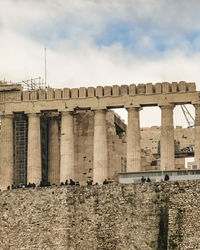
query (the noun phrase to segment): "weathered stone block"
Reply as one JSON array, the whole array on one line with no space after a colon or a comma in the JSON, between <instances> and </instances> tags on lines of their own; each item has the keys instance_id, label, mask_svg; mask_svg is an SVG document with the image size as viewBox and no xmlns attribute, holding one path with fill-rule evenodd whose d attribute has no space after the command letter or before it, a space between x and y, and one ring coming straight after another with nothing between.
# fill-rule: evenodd
<instances>
[{"instance_id":1,"label":"weathered stone block","mask_svg":"<svg viewBox=\"0 0 200 250\"><path fill-rule=\"evenodd\" d=\"M54 99L54 94L55 94L53 89L48 89L47 92L47 99L50 100Z\"/></svg>"},{"instance_id":2,"label":"weathered stone block","mask_svg":"<svg viewBox=\"0 0 200 250\"><path fill-rule=\"evenodd\" d=\"M96 96L101 97L103 97L103 87L101 86L97 86L96 89Z\"/></svg>"},{"instance_id":3,"label":"weathered stone block","mask_svg":"<svg viewBox=\"0 0 200 250\"><path fill-rule=\"evenodd\" d=\"M45 100L46 98L46 91L44 90L39 90L39 100Z\"/></svg>"},{"instance_id":4,"label":"weathered stone block","mask_svg":"<svg viewBox=\"0 0 200 250\"><path fill-rule=\"evenodd\" d=\"M170 86L169 82L163 82L162 85L162 93L169 93L170 91Z\"/></svg>"},{"instance_id":5,"label":"weathered stone block","mask_svg":"<svg viewBox=\"0 0 200 250\"><path fill-rule=\"evenodd\" d=\"M146 94L153 94L153 87L152 83L147 83L146 86Z\"/></svg>"},{"instance_id":6,"label":"weathered stone block","mask_svg":"<svg viewBox=\"0 0 200 250\"><path fill-rule=\"evenodd\" d=\"M93 87L88 87L88 97L94 97L95 95L95 88Z\"/></svg>"},{"instance_id":7,"label":"weathered stone block","mask_svg":"<svg viewBox=\"0 0 200 250\"><path fill-rule=\"evenodd\" d=\"M55 99L61 99L62 97L62 90L60 89L56 89L55 92Z\"/></svg>"},{"instance_id":8,"label":"weathered stone block","mask_svg":"<svg viewBox=\"0 0 200 250\"><path fill-rule=\"evenodd\" d=\"M120 89L121 91L121 95L128 95L129 94L128 89L128 85L121 85Z\"/></svg>"},{"instance_id":9,"label":"weathered stone block","mask_svg":"<svg viewBox=\"0 0 200 250\"><path fill-rule=\"evenodd\" d=\"M79 87L79 98L86 98L87 94L87 89L85 87L81 87L80 89Z\"/></svg>"},{"instance_id":10,"label":"weathered stone block","mask_svg":"<svg viewBox=\"0 0 200 250\"><path fill-rule=\"evenodd\" d=\"M38 91L31 91L30 94L30 100L37 100L38 98Z\"/></svg>"},{"instance_id":11,"label":"weathered stone block","mask_svg":"<svg viewBox=\"0 0 200 250\"><path fill-rule=\"evenodd\" d=\"M110 86L105 86L104 89L104 96L111 96L112 94L112 87Z\"/></svg>"},{"instance_id":12,"label":"weathered stone block","mask_svg":"<svg viewBox=\"0 0 200 250\"><path fill-rule=\"evenodd\" d=\"M187 90L187 86L186 82L182 81L180 83L179 81L178 87L178 91L181 92L186 92Z\"/></svg>"},{"instance_id":13,"label":"weathered stone block","mask_svg":"<svg viewBox=\"0 0 200 250\"><path fill-rule=\"evenodd\" d=\"M192 83L188 83L188 90L189 92L193 92L196 91L196 86L195 82L190 82Z\"/></svg>"},{"instance_id":14,"label":"weathered stone block","mask_svg":"<svg viewBox=\"0 0 200 250\"><path fill-rule=\"evenodd\" d=\"M69 99L71 95L70 90L69 88L64 88L63 91L63 98L65 99Z\"/></svg>"},{"instance_id":15,"label":"weathered stone block","mask_svg":"<svg viewBox=\"0 0 200 250\"><path fill-rule=\"evenodd\" d=\"M6 99L4 99L6 102L11 101L20 101L21 99L21 91L17 91L15 92L5 92L4 94L4 98Z\"/></svg>"},{"instance_id":16,"label":"weathered stone block","mask_svg":"<svg viewBox=\"0 0 200 250\"><path fill-rule=\"evenodd\" d=\"M117 85L113 85L112 90L112 95L115 96L119 96L120 94L120 87Z\"/></svg>"},{"instance_id":17,"label":"weathered stone block","mask_svg":"<svg viewBox=\"0 0 200 250\"><path fill-rule=\"evenodd\" d=\"M136 95L136 85L135 84L131 84L129 87L129 95Z\"/></svg>"},{"instance_id":18,"label":"weathered stone block","mask_svg":"<svg viewBox=\"0 0 200 250\"><path fill-rule=\"evenodd\" d=\"M177 92L177 86L178 88L177 82L172 82L171 86L172 92Z\"/></svg>"},{"instance_id":19,"label":"weathered stone block","mask_svg":"<svg viewBox=\"0 0 200 250\"><path fill-rule=\"evenodd\" d=\"M28 91L24 91L22 92L23 94L23 101L29 101L30 99L30 92Z\"/></svg>"},{"instance_id":20,"label":"weathered stone block","mask_svg":"<svg viewBox=\"0 0 200 250\"><path fill-rule=\"evenodd\" d=\"M16 101L21 101L22 99L22 93L23 92L19 91L17 92L16 93Z\"/></svg>"},{"instance_id":21,"label":"weathered stone block","mask_svg":"<svg viewBox=\"0 0 200 250\"><path fill-rule=\"evenodd\" d=\"M77 88L72 88L71 91L71 98L78 98L79 96L79 89Z\"/></svg>"},{"instance_id":22,"label":"weathered stone block","mask_svg":"<svg viewBox=\"0 0 200 250\"><path fill-rule=\"evenodd\" d=\"M161 83L156 83L155 86L155 93L157 94L161 94L162 90L162 86Z\"/></svg>"},{"instance_id":23,"label":"weathered stone block","mask_svg":"<svg viewBox=\"0 0 200 250\"><path fill-rule=\"evenodd\" d=\"M146 85L144 84L138 84L137 87L137 94L145 94L146 92Z\"/></svg>"}]
</instances>

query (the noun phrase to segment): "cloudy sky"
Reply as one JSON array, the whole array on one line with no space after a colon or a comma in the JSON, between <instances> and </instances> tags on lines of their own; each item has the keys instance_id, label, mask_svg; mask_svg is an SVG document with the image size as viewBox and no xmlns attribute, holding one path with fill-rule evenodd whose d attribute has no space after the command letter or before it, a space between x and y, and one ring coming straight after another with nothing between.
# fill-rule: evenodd
<instances>
[{"instance_id":1,"label":"cloudy sky","mask_svg":"<svg viewBox=\"0 0 200 250\"><path fill-rule=\"evenodd\" d=\"M47 82L53 87L72 87L123 84L169 81L196 81L198 91L200 87L200 5L200 0L97 0L0 0L0 79L16 82L40 76L44 78L44 48L47 47ZM155 110L151 109L152 119L148 119L150 125L159 124L160 120L159 107ZM149 113L149 109L141 111L141 124L146 126L145 116ZM175 125L184 123L184 117L175 113Z\"/></svg>"}]
</instances>

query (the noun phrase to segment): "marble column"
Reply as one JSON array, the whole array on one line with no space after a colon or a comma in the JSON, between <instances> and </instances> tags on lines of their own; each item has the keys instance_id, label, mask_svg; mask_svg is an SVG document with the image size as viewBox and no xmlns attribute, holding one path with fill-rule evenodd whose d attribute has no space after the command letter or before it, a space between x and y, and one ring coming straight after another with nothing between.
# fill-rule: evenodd
<instances>
[{"instance_id":1,"label":"marble column","mask_svg":"<svg viewBox=\"0 0 200 250\"><path fill-rule=\"evenodd\" d=\"M127 108L128 113L128 117L127 136L127 172L134 172L141 171L141 155L140 136L140 127L139 112L140 108L138 107L130 107L132 108Z\"/></svg>"},{"instance_id":2,"label":"marble column","mask_svg":"<svg viewBox=\"0 0 200 250\"><path fill-rule=\"evenodd\" d=\"M58 117L50 117L48 131L48 181L52 184L59 184L60 182L60 147L59 134L59 130Z\"/></svg>"},{"instance_id":3,"label":"marble column","mask_svg":"<svg viewBox=\"0 0 200 250\"><path fill-rule=\"evenodd\" d=\"M0 153L0 188L2 189L6 189L7 187L12 185L14 180L13 163L13 116L11 115L2 115L1 118L1 134Z\"/></svg>"},{"instance_id":4,"label":"marble column","mask_svg":"<svg viewBox=\"0 0 200 250\"><path fill-rule=\"evenodd\" d=\"M160 144L161 164L161 170L170 170L175 169L175 159L174 140L174 134L173 117L173 113L174 105L170 104L165 104L167 105L160 105L161 111L161 135Z\"/></svg>"},{"instance_id":5,"label":"marble column","mask_svg":"<svg viewBox=\"0 0 200 250\"><path fill-rule=\"evenodd\" d=\"M73 179L74 181L74 128L73 113L68 111L61 113L61 132L60 151L60 161L61 159L60 168L60 182L64 182L67 180Z\"/></svg>"},{"instance_id":6,"label":"marble column","mask_svg":"<svg viewBox=\"0 0 200 250\"><path fill-rule=\"evenodd\" d=\"M33 114L28 114L28 147L27 166L27 183L32 183L39 184L42 178L42 174L41 155L41 142L40 123L40 114L32 113Z\"/></svg>"},{"instance_id":7,"label":"marble column","mask_svg":"<svg viewBox=\"0 0 200 250\"><path fill-rule=\"evenodd\" d=\"M95 183L102 184L104 180L108 178L108 153L107 138L106 117L106 110L95 110L94 117L94 148L93 155L94 153L93 160L93 183Z\"/></svg>"},{"instance_id":8,"label":"marble column","mask_svg":"<svg viewBox=\"0 0 200 250\"><path fill-rule=\"evenodd\" d=\"M193 105L195 106L195 164L196 164L198 169L200 169L200 104Z\"/></svg>"}]
</instances>

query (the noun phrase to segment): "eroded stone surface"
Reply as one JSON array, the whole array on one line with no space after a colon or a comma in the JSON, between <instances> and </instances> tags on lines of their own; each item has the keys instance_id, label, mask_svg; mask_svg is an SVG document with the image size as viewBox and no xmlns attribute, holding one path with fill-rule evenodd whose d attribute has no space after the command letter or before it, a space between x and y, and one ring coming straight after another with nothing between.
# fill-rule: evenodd
<instances>
[{"instance_id":1,"label":"eroded stone surface","mask_svg":"<svg viewBox=\"0 0 200 250\"><path fill-rule=\"evenodd\" d=\"M1 249L143 249L155 249L161 244L168 244L168 249L176 249L172 246L180 247L178 249L199 249L200 245L200 232L199 228L200 204L200 181L182 181L184 182L153 183L122 185L120 184L114 185L70 187L71 186L13 190L0 192L0 245ZM168 234L167 238L160 226L167 230Z\"/></svg>"}]
</instances>

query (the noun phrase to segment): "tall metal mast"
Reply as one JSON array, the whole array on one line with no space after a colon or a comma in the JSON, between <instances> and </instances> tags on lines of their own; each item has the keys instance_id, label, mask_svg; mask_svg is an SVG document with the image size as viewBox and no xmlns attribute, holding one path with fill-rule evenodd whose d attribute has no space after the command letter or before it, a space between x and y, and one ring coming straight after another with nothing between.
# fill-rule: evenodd
<instances>
[{"instance_id":1,"label":"tall metal mast","mask_svg":"<svg viewBox=\"0 0 200 250\"><path fill-rule=\"evenodd\" d=\"M46 46L45 48L45 85L46 87L47 78L46 65Z\"/></svg>"}]
</instances>

